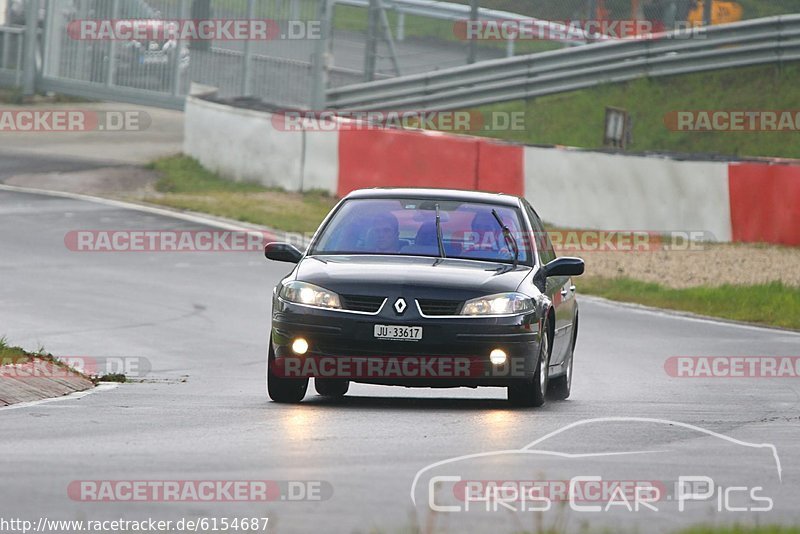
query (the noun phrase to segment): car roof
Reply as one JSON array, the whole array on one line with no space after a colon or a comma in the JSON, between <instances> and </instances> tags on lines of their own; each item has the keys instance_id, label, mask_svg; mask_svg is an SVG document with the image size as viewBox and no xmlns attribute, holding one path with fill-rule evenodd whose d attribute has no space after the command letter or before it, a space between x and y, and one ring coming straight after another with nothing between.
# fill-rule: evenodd
<instances>
[{"instance_id":1,"label":"car roof","mask_svg":"<svg viewBox=\"0 0 800 534\"><path fill-rule=\"evenodd\" d=\"M519 198L515 196L497 193L451 189L427 188L373 188L356 190L348 194L344 199L377 199L394 198L435 199L482 203L487 203L519 207Z\"/></svg>"}]
</instances>

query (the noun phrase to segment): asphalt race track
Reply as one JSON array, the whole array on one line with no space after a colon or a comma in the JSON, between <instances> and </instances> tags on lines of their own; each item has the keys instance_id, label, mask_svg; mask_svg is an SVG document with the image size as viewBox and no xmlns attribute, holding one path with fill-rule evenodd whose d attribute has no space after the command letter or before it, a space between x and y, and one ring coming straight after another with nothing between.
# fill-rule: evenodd
<instances>
[{"instance_id":1,"label":"asphalt race track","mask_svg":"<svg viewBox=\"0 0 800 534\"><path fill-rule=\"evenodd\" d=\"M343 402L324 401L310 389L304 404L292 406L273 404L266 398L264 383L271 290L290 267L266 262L260 253L89 253L68 251L63 239L69 230L197 229L196 223L87 201L0 190L0 336L34 351L40 344L57 356L124 357L147 361L152 369L142 380L74 399L0 411L0 499L5 514L28 519L154 519L270 517L270 532L341 532L366 531L397 532L413 524L435 524L445 532L503 532L566 520L570 531L582 526L638 528L640 532L669 531L697 522L797 523L800 517L800 379L674 378L665 371L665 361L672 356L800 356L800 334L708 321L583 299L573 398L535 410L510 408L501 389L420 390L354 385ZM428 505L432 473L473 479L564 480L574 476L602 475L604 479L674 481L678 475L709 475L720 487L759 486L773 501L772 511L728 511L715 496L679 511L673 495L659 502L658 511L577 512L562 503L545 512L488 510L431 513ZM317 481L318 497L256 502L84 502L68 491L71 482L90 480L232 480ZM559 432L534 448L583 455L514 454L514 450L578 421L609 417L643 419L591 421ZM433 463L460 456L494 451L512 451L444 464L423 472L412 490L416 474ZM769 449L746 444L773 444L776 456ZM746 509L761 505L750 498Z\"/></svg>"}]
</instances>

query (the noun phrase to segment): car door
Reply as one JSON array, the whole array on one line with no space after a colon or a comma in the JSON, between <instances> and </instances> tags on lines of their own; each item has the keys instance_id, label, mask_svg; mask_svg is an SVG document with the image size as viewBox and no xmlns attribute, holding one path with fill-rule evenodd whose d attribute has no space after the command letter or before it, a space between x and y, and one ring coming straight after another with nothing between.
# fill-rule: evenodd
<instances>
[{"instance_id":1,"label":"car door","mask_svg":"<svg viewBox=\"0 0 800 534\"><path fill-rule=\"evenodd\" d=\"M572 335L573 322L575 313L575 290L570 277L549 277L546 282L546 294L554 304L556 321L550 365L561 365L569 349ZM535 240L542 265L545 265L557 257L550 239L539 216L526 201L525 206L535 234Z\"/></svg>"}]
</instances>

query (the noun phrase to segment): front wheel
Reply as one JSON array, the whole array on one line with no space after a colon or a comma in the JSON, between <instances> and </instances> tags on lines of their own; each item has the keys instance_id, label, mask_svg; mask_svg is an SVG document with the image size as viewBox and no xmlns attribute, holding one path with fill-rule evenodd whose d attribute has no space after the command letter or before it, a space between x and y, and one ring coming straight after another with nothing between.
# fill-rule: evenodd
<instances>
[{"instance_id":1,"label":"front wheel","mask_svg":"<svg viewBox=\"0 0 800 534\"><path fill-rule=\"evenodd\" d=\"M329 379L315 378L314 383L315 389L319 395L326 397L337 398L343 397L347 392L349 388L349 381L342 379Z\"/></svg>"},{"instance_id":2,"label":"front wheel","mask_svg":"<svg viewBox=\"0 0 800 534\"><path fill-rule=\"evenodd\" d=\"M551 380L547 390L547 398L554 400L564 400L568 399L571 393L571 385L573 374L574 356L577 334L577 317L574 325L572 338L570 348L567 355L566 370L564 374Z\"/></svg>"},{"instance_id":3,"label":"front wheel","mask_svg":"<svg viewBox=\"0 0 800 534\"><path fill-rule=\"evenodd\" d=\"M536 371L532 379L528 379L520 380L508 386L508 400L513 404L526 407L541 407L545 402L545 396L548 386L548 371L550 352L550 345L548 333L548 325L544 324L542 340L540 344Z\"/></svg>"},{"instance_id":4,"label":"front wheel","mask_svg":"<svg viewBox=\"0 0 800 534\"><path fill-rule=\"evenodd\" d=\"M273 370L275 359L274 350L270 339L269 356L267 366L267 389L269 397L274 401L278 403L299 403L305 396L308 386L309 378L289 378L281 377L274 373Z\"/></svg>"}]
</instances>

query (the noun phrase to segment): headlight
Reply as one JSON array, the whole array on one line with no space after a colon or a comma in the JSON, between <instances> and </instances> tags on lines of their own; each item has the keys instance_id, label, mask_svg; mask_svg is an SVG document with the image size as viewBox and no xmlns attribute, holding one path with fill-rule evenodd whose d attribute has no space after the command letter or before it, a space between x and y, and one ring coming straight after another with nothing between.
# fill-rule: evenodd
<instances>
[{"instance_id":1,"label":"headlight","mask_svg":"<svg viewBox=\"0 0 800 534\"><path fill-rule=\"evenodd\" d=\"M534 309L534 303L532 299L520 293L503 293L478 298L467 301L464 306L461 313L463 315L504 315L525 313Z\"/></svg>"},{"instance_id":2,"label":"headlight","mask_svg":"<svg viewBox=\"0 0 800 534\"><path fill-rule=\"evenodd\" d=\"M309 283L297 281L290 281L282 286L279 293L280 297L288 301L300 304L329 308L340 309L341 305L339 296L335 293Z\"/></svg>"}]
</instances>

